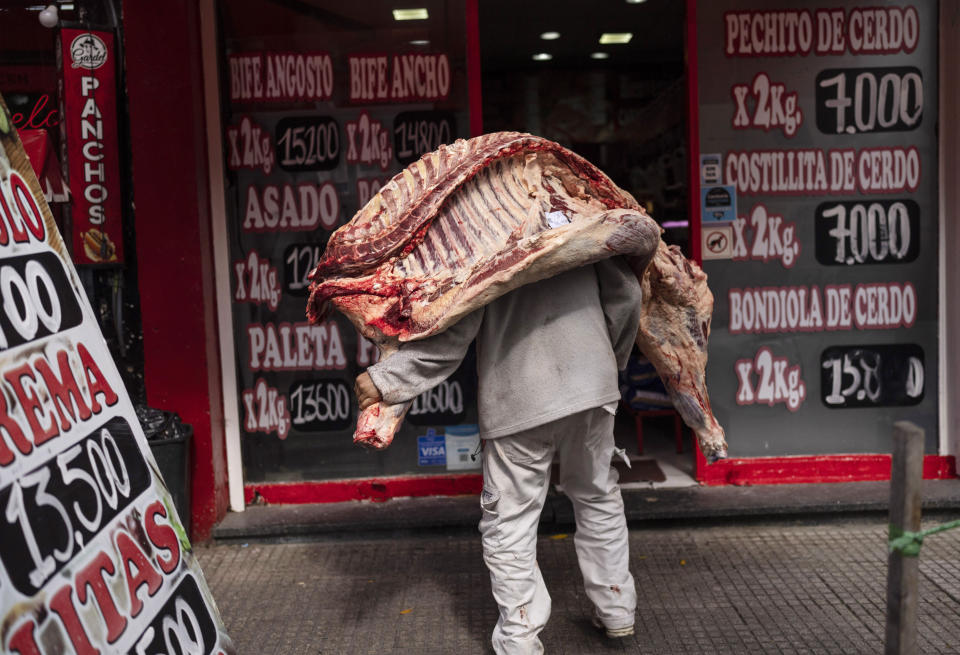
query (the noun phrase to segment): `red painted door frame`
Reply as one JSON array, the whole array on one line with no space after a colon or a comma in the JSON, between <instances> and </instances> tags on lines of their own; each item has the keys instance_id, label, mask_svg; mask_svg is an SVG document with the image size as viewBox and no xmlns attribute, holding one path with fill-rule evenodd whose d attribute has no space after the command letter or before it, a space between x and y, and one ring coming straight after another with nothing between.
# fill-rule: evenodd
<instances>
[{"instance_id":1,"label":"red painted door frame","mask_svg":"<svg viewBox=\"0 0 960 655\"><path fill-rule=\"evenodd\" d=\"M135 209L136 248L144 341L144 373L148 404L178 413L194 430L192 461L192 531L194 539L207 539L213 526L227 511L227 489L219 353L217 344L202 65L198 4L191 0L167 0L160 10L155 4L124 0L122 9Z\"/></svg>"}]
</instances>

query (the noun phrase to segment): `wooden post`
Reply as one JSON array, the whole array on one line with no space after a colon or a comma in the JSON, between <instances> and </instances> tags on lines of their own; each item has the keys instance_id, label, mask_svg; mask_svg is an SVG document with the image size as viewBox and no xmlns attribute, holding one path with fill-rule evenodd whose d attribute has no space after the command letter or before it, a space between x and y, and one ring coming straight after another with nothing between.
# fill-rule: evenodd
<instances>
[{"instance_id":1,"label":"wooden post","mask_svg":"<svg viewBox=\"0 0 960 655\"><path fill-rule=\"evenodd\" d=\"M889 522L892 538L906 531L919 532L921 516L921 489L924 435L924 431L913 423L902 421L894 424L892 469ZM912 655L917 652L916 631L916 619L918 600L918 557L904 555L894 550L888 557L886 644L885 654L890 655Z\"/></svg>"}]
</instances>

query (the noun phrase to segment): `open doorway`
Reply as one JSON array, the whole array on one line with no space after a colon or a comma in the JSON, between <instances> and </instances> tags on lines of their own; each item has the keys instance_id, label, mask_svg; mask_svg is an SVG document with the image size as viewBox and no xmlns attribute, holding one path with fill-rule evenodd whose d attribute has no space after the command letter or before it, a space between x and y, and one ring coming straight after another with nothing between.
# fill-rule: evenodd
<instances>
[{"instance_id":1,"label":"open doorway","mask_svg":"<svg viewBox=\"0 0 960 655\"><path fill-rule=\"evenodd\" d=\"M557 142L596 164L618 185L632 194L664 228L664 241L681 246L687 256L691 255L688 213L686 82L684 75L684 2L607 0L589 5L535 0L519 3L512 0L484 0L479 6L479 23L484 133L505 130L529 132ZM643 418L642 454L637 437L636 415L657 408L649 403L630 403L636 397L630 380L625 379L624 400L617 418L617 446L625 449L639 470L621 471L623 486L672 486L693 484L694 452L689 430L683 428L683 453L677 454L674 417L653 414ZM672 408L664 394L664 408Z\"/></svg>"}]
</instances>

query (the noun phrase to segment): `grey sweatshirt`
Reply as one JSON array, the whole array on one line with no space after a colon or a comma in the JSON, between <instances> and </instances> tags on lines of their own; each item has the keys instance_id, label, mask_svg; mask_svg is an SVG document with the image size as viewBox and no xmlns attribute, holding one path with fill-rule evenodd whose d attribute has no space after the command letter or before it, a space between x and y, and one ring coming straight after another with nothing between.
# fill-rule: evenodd
<instances>
[{"instance_id":1,"label":"grey sweatshirt","mask_svg":"<svg viewBox=\"0 0 960 655\"><path fill-rule=\"evenodd\" d=\"M512 434L588 409L615 403L620 397L616 372L625 367L639 326L641 299L640 283L622 258L617 257L518 288L472 313L442 333L426 339L402 344L398 352L367 369L370 376L386 403L402 403L439 384L456 370L474 337L477 341L479 431L482 438L494 438Z\"/></svg>"}]
</instances>

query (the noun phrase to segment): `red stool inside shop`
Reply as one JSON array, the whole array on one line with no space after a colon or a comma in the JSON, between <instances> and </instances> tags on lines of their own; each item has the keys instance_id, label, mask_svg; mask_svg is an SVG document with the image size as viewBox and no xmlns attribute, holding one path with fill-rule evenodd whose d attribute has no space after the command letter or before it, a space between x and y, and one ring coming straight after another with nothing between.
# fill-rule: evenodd
<instances>
[{"instance_id":1,"label":"red stool inside shop","mask_svg":"<svg viewBox=\"0 0 960 655\"><path fill-rule=\"evenodd\" d=\"M674 424L674 435L676 451L679 455L683 453L683 425L682 420L678 412L674 409L639 410L629 407L629 404L621 403L634 418L637 442L638 454L642 455L643 451L644 435L643 422L645 418L668 416L673 416Z\"/></svg>"},{"instance_id":2,"label":"red stool inside shop","mask_svg":"<svg viewBox=\"0 0 960 655\"><path fill-rule=\"evenodd\" d=\"M620 376L621 406L634 418L638 450L638 454L643 455L644 429L644 419L668 416L673 416L675 445L677 454L683 453L683 424L680 416L672 405L671 401L654 366L638 350L634 349L627 366Z\"/></svg>"}]
</instances>

